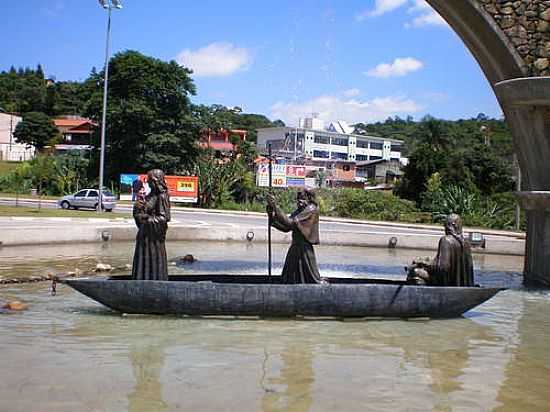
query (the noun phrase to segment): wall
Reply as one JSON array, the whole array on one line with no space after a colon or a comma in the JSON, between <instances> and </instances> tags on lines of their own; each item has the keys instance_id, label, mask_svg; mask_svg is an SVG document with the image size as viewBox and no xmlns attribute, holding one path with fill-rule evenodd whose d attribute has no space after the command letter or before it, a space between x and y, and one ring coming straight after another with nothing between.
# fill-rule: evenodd
<instances>
[{"instance_id":1,"label":"wall","mask_svg":"<svg viewBox=\"0 0 550 412\"><path fill-rule=\"evenodd\" d=\"M544 0L518 0L514 1L492 0L477 0L482 6L493 18L506 35L512 45L524 61L527 76L550 76L550 1Z\"/></svg>"}]
</instances>

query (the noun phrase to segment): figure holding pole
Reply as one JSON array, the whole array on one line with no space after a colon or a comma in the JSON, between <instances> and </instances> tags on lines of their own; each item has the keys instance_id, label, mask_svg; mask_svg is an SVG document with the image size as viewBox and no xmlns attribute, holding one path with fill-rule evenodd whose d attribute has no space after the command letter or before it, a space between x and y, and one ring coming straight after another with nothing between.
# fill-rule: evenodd
<instances>
[{"instance_id":1,"label":"figure holding pole","mask_svg":"<svg viewBox=\"0 0 550 412\"><path fill-rule=\"evenodd\" d=\"M296 194L297 209L288 217L275 202L275 197L270 193L267 198L268 204L267 208L270 225L283 232L292 232L292 242L286 257L282 274L282 283L293 284L302 284L306 283L321 284L327 284L327 281L322 278L319 272L313 246L319 244L319 210L315 194L311 189L303 189Z\"/></svg>"}]
</instances>

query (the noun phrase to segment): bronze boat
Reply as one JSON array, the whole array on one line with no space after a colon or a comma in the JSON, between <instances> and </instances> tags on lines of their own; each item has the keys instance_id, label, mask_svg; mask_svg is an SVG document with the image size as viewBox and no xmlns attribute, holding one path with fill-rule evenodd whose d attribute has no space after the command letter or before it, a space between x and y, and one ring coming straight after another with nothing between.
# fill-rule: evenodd
<instances>
[{"instance_id":1,"label":"bronze boat","mask_svg":"<svg viewBox=\"0 0 550 412\"><path fill-rule=\"evenodd\" d=\"M346 278L328 278L328 285L294 285L282 284L280 276L228 275L181 275L170 277L170 281L136 281L127 276L96 278L67 279L63 282L85 295L115 311L131 314L162 314L198 316L207 315L219 315L274 317L290 317L299 316L348 318L367 317L384 317L407 318L420 317L443 318L457 317L493 297L502 288L462 287L407 286L404 282L380 279Z\"/></svg>"}]
</instances>

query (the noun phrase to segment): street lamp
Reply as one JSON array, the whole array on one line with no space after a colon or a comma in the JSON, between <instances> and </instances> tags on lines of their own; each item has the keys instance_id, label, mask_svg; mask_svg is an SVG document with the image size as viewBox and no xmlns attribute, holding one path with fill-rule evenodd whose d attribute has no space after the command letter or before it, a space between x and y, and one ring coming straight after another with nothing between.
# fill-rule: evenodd
<instances>
[{"instance_id":1,"label":"street lamp","mask_svg":"<svg viewBox=\"0 0 550 412\"><path fill-rule=\"evenodd\" d=\"M106 41L104 76L103 112L102 114L101 135L100 158L99 183L98 211L100 214L103 210L102 200L103 188L104 167L105 147L106 117L107 107L108 78L109 62L109 53L111 25L111 13L113 8L118 9L122 8L121 0L99 0L100 5L105 9L108 10L108 17Z\"/></svg>"}]
</instances>

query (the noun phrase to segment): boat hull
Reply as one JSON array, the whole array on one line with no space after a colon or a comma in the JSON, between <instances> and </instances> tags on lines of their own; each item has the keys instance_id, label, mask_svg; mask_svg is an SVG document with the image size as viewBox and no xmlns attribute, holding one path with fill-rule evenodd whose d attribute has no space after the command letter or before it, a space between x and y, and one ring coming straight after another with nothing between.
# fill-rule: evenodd
<instances>
[{"instance_id":1,"label":"boat hull","mask_svg":"<svg viewBox=\"0 0 550 412\"><path fill-rule=\"evenodd\" d=\"M211 315L278 317L310 316L315 317L396 317L400 318L419 317L445 318L458 316L489 299L501 290L497 288L463 287L433 287L386 283L342 283L322 285L289 285L277 283L226 283L211 281L159 281L117 280L105 278L66 279L65 283L81 293L118 312L134 314Z\"/></svg>"}]
</instances>

